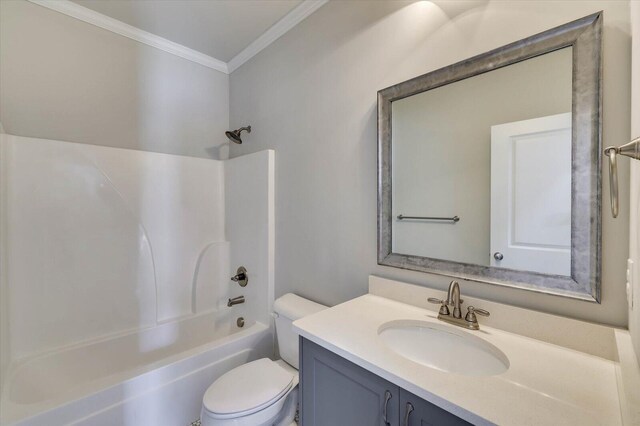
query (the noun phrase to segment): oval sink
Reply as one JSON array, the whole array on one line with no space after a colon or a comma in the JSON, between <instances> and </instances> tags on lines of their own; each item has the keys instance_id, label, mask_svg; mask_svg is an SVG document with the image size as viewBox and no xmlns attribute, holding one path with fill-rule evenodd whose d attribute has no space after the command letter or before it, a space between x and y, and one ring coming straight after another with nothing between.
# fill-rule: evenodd
<instances>
[{"instance_id":1,"label":"oval sink","mask_svg":"<svg viewBox=\"0 0 640 426\"><path fill-rule=\"evenodd\" d=\"M441 371L476 376L487 376L500 374L508 370L510 364L505 354L495 346L476 336L453 327L424 321L406 320L388 322L379 327L378 333L380 337L389 348L401 356L415 362Z\"/></svg>"}]
</instances>

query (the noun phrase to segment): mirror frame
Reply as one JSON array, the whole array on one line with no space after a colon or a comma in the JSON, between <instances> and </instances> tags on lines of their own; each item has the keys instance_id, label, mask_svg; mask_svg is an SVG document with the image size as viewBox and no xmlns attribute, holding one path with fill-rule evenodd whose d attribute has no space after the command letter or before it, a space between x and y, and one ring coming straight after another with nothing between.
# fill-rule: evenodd
<instances>
[{"instance_id":1,"label":"mirror frame","mask_svg":"<svg viewBox=\"0 0 640 426\"><path fill-rule=\"evenodd\" d=\"M378 264L441 275L467 280L513 287L600 303L601 263L601 155L602 29L603 15L602 11L574 21L378 91ZM572 145L571 276L562 276L465 263L392 252L392 102L560 49L572 46Z\"/></svg>"}]
</instances>

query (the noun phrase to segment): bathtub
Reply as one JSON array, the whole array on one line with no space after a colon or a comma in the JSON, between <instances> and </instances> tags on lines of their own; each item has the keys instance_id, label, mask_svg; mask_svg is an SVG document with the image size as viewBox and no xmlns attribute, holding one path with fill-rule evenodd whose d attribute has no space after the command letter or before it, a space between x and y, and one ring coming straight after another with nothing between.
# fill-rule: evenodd
<instances>
[{"instance_id":1,"label":"bathtub","mask_svg":"<svg viewBox=\"0 0 640 426\"><path fill-rule=\"evenodd\" d=\"M236 316L224 318L214 312L137 331L120 334L64 348L35 357L21 360L11 365L3 386L0 410L0 424L28 426L85 425L123 425L186 426L199 417L202 396L207 388L217 377L235 367L252 360L273 355L273 328L260 322L246 320L243 328L236 326Z\"/></svg>"}]
</instances>

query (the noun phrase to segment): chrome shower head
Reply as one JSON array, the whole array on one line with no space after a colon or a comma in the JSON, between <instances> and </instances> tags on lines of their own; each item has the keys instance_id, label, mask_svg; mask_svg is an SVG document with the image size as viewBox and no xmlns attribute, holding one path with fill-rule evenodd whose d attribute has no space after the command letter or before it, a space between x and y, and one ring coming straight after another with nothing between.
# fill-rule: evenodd
<instances>
[{"instance_id":1,"label":"chrome shower head","mask_svg":"<svg viewBox=\"0 0 640 426\"><path fill-rule=\"evenodd\" d=\"M241 133L243 131L247 131L247 133L251 133L251 126L245 126L247 127L242 127L236 130L230 131L226 131L225 134L229 140L233 142L238 144L242 144Z\"/></svg>"}]
</instances>

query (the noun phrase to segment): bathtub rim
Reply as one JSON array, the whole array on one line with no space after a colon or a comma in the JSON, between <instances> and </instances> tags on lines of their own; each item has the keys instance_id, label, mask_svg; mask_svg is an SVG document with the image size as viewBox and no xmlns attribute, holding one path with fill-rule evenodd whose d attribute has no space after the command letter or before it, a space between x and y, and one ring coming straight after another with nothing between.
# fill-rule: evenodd
<instances>
[{"instance_id":1,"label":"bathtub rim","mask_svg":"<svg viewBox=\"0 0 640 426\"><path fill-rule=\"evenodd\" d=\"M199 357L206 358L206 354L229 345L238 345L245 340L251 340L254 336L270 334L273 348L274 335L272 326L263 323L255 320L250 326L206 343L191 348L134 369L127 370L80 385L54 398L27 404L20 404L12 401L8 398L14 370L7 375L7 385L3 392L2 399L0 403L0 422L4 425L13 425L45 414L46 412L70 407L81 402L85 399L97 397L99 394L114 391L120 386L154 371L175 368L180 364L192 362L200 365L195 365L187 371L200 368L208 364L206 359L198 360ZM31 360L46 356L42 355L35 357L31 357ZM127 395L127 398L133 398L137 394ZM170 382L172 378L166 378L163 382ZM231 355L226 355L220 359L224 359ZM51 356L51 351L46 354Z\"/></svg>"},{"instance_id":2,"label":"bathtub rim","mask_svg":"<svg viewBox=\"0 0 640 426\"><path fill-rule=\"evenodd\" d=\"M223 313L221 310L215 308L193 314L188 314L167 320L159 321L155 324L139 327L133 327L110 333L103 334L80 341L64 345L52 347L44 351L23 356L9 362L8 372L13 372L23 365L37 359L55 355L61 353L83 347L92 345L149 331L162 326L174 323L180 323L198 319L209 315L214 316ZM5 381L11 377L8 374ZM4 382L2 385L2 391L4 391Z\"/></svg>"}]
</instances>

